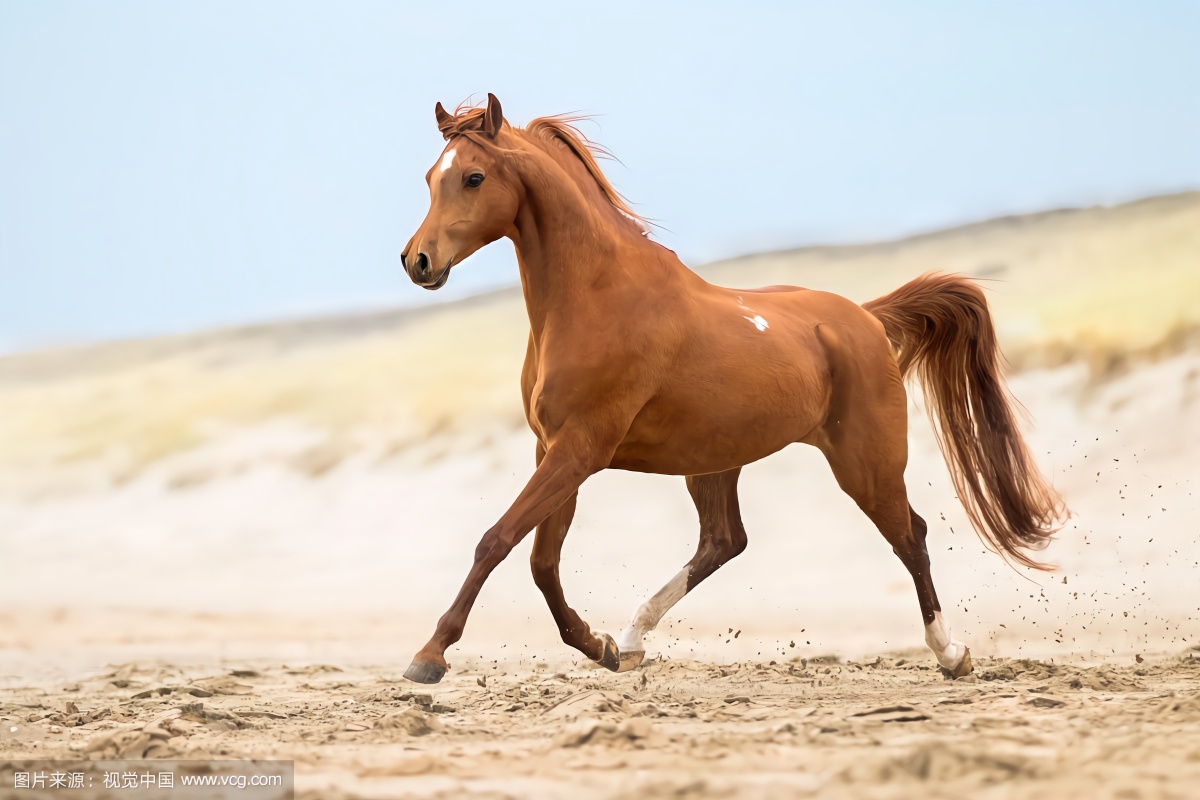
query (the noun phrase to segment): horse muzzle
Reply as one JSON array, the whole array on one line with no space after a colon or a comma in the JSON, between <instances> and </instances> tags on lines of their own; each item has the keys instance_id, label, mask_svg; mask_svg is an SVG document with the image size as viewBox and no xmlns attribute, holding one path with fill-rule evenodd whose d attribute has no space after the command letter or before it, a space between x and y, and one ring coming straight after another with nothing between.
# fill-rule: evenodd
<instances>
[{"instance_id":1,"label":"horse muzzle","mask_svg":"<svg viewBox=\"0 0 1200 800\"><path fill-rule=\"evenodd\" d=\"M411 280L417 285L428 290L436 290L444 286L448 279L454 259L450 259L440 271L433 268L433 262L425 252L419 252L410 259L407 254L402 254L402 263Z\"/></svg>"}]
</instances>

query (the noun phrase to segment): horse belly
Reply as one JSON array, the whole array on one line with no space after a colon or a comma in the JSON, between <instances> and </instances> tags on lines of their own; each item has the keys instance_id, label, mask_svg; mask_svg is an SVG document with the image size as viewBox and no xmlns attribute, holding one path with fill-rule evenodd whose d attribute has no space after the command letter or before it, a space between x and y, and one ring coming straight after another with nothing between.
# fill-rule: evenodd
<instances>
[{"instance_id":1,"label":"horse belly","mask_svg":"<svg viewBox=\"0 0 1200 800\"><path fill-rule=\"evenodd\" d=\"M678 380L644 407L635 419L610 465L614 468L653 473L691 475L719 472L756 461L804 438L824 420L828 407L829 383L822 364L790 364L781 369L761 369L751 377L744 369L731 369L725 376L720 369L708 369L694 380Z\"/></svg>"}]
</instances>

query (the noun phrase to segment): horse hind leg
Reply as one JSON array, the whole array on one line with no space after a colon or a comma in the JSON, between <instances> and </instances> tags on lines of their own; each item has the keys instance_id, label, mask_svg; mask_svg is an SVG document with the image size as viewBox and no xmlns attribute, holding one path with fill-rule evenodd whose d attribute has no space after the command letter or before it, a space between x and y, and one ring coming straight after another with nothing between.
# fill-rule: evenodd
<instances>
[{"instance_id":1,"label":"horse hind leg","mask_svg":"<svg viewBox=\"0 0 1200 800\"><path fill-rule=\"evenodd\" d=\"M639 607L616 640L620 654L620 672L632 669L642 662L645 652L643 640L647 633L655 629L667 612L698 584L745 549L747 538L741 521L736 488L740 472L739 468L716 474L687 477L686 482L699 516L701 530L697 551L691 560L659 591Z\"/></svg>"},{"instance_id":2,"label":"horse hind leg","mask_svg":"<svg viewBox=\"0 0 1200 800\"><path fill-rule=\"evenodd\" d=\"M972 664L969 649L966 645L952 638L950 629L943 616L931 578L926 540L927 526L924 520L909 506L911 536L909 548L903 556L894 544L893 548L905 564L916 583L919 598L928 598L928 602L921 600L922 613L925 620L925 638L927 645L934 653L940 666L954 677L962 677L972 672Z\"/></svg>"},{"instance_id":3,"label":"horse hind leg","mask_svg":"<svg viewBox=\"0 0 1200 800\"><path fill-rule=\"evenodd\" d=\"M884 467L869 457L855 458L840 450L826 453L840 486L851 496L879 530L912 577L924 623L926 642L935 655L940 666L954 677L961 677L973 671L969 650L962 642L952 639L949 627L943 616L932 578L926 541L927 525L908 503L903 477L903 465Z\"/></svg>"},{"instance_id":4,"label":"horse hind leg","mask_svg":"<svg viewBox=\"0 0 1200 800\"><path fill-rule=\"evenodd\" d=\"M809 441L824 453L839 484L881 532L912 577L924 623L926 643L934 653L940 666L956 678L970 673L972 668L968 647L952 638L934 588L926 543L927 523L909 506L904 478L908 455L906 394L896 364L885 348L859 347L853 356L841 346L836 333L822 328L819 332L833 362L835 378L828 421Z\"/></svg>"}]
</instances>

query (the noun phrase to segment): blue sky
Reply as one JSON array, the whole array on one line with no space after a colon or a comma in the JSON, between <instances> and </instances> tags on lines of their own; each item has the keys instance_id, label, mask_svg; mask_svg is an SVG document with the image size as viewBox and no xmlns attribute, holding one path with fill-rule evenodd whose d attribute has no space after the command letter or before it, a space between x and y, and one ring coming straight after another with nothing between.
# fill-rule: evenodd
<instances>
[{"instance_id":1,"label":"blue sky","mask_svg":"<svg viewBox=\"0 0 1200 800\"><path fill-rule=\"evenodd\" d=\"M433 105L496 92L514 124L547 113L580 111L599 115L587 132L621 157L608 174L640 211L666 227L657 237L689 263L795 245L891 237L1006 213L1119 201L1200 186L1200 2L1007 2L636 3L0 2L0 350L183 331L280 317L441 301L517 281L511 246L503 241L474 256L436 296L410 285L397 255L426 212L428 197L422 177L443 147L433 122Z\"/></svg>"}]
</instances>

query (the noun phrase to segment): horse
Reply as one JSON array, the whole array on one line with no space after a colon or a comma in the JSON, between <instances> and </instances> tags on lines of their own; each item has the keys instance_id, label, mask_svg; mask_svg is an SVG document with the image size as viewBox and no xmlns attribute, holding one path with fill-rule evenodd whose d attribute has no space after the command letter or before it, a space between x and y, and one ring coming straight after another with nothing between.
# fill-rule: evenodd
<instances>
[{"instance_id":1,"label":"horse","mask_svg":"<svg viewBox=\"0 0 1200 800\"><path fill-rule=\"evenodd\" d=\"M531 571L565 643L615 673L635 669L645 657L644 638L678 601L747 546L736 490L741 468L798 442L821 450L840 486L875 525L912 576L928 645L942 669L957 678L973 671L968 647L952 637L931 578L926 523L908 503L904 474L907 461L907 375L920 382L957 494L982 541L1011 563L1049 570L1031 555L1046 546L1070 512L1039 470L1021 435L986 299L978 285L962 277L931 272L864 306L837 295L794 286L734 290L709 284L648 235L650 228L606 179L596 159L609 153L581 134L572 115L539 117L521 129L506 122L498 99L490 93L485 107L435 108L437 126L447 144L427 175L430 211L401 253L402 266L415 285L436 291L473 252L505 236L515 248L530 330L520 382L526 419L536 438L535 470L511 506L482 536L461 589L403 676L416 683L437 684L449 669L444 651L460 639L470 610L488 575L535 527ZM558 566L581 484L604 468L683 476L701 522L698 547L684 567L638 609L617 637L593 629L566 603Z\"/></svg>"}]
</instances>

